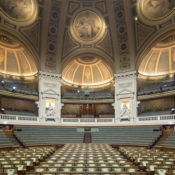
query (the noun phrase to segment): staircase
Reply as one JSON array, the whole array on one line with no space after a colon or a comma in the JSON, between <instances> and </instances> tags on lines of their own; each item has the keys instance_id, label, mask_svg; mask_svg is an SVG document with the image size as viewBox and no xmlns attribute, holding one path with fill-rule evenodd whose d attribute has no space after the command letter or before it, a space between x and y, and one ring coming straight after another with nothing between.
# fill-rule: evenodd
<instances>
[{"instance_id":1,"label":"staircase","mask_svg":"<svg viewBox=\"0 0 175 175\"><path fill-rule=\"evenodd\" d=\"M91 139L91 132L85 132L84 134L84 138L83 143L91 143L92 142Z\"/></svg>"},{"instance_id":2,"label":"staircase","mask_svg":"<svg viewBox=\"0 0 175 175\"><path fill-rule=\"evenodd\" d=\"M13 145L20 147L25 148L24 144L17 138L15 134L11 135L13 136L8 136L9 139Z\"/></svg>"},{"instance_id":3,"label":"staircase","mask_svg":"<svg viewBox=\"0 0 175 175\"><path fill-rule=\"evenodd\" d=\"M157 136L157 140L156 138L153 143L151 143L153 144L148 147L151 149L159 143L163 137L162 134L158 137Z\"/></svg>"}]
</instances>

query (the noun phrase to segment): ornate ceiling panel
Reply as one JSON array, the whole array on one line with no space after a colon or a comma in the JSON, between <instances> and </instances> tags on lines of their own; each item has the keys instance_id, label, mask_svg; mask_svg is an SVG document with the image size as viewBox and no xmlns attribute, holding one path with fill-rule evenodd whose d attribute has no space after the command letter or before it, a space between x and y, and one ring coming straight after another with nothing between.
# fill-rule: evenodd
<instances>
[{"instance_id":1,"label":"ornate ceiling panel","mask_svg":"<svg viewBox=\"0 0 175 175\"><path fill-rule=\"evenodd\" d=\"M108 63L99 57L97 56L86 54L78 56L70 61L66 62L62 72L62 77L65 83L71 85L75 85L85 87L99 87L107 85L113 80L113 71Z\"/></svg>"},{"instance_id":2,"label":"ornate ceiling panel","mask_svg":"<svg viewBox=\"0 0 175 175\"><path fill-rule=\"evenodd\" d=\"M28 50L26 50L24 46L13 38L6 34L2 32L0 32L0 73L17 76L23 76L21 77L31 76L35 75L38 71L37 65L35 60Z\"/></svg>"},{"instance_id":3,"label":"ornate ceiling panel","mask_svg":"<svg viewBox=\"0 0 175 175\"><path fill-rule=\"evenodd\" d=\"M159 76L175 73L175 41L174 36L172 36L168 38L157 44L156 45L156 46L152 48L148 54L144 57L139 68L139 73L146 76Z\"/></svg>"}]
</instances>

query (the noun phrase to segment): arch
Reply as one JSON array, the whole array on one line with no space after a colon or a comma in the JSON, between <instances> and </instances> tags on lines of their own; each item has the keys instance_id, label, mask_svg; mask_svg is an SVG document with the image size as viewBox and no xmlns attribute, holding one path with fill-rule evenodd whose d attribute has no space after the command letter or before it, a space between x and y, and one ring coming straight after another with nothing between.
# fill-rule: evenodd
<instances>
[{"instance_id":1,"label":"arch","mask_svg":"<svg viewBox=\"0 0 175 175\"><path fill-rule=\"evenodd\" d=\"M149 40L144 44L142 48L139 52L136 60L136 71L138 72L139 67L144 58L156 44L165 39L169 36L171 35L175 35L175 31L174 27L170 27L172 28L168 28L165 30L163 30L158 33L155 33L157 34L150 39L152 40Z\"/></svg>"},{"instance_id":2,"label":"arch","mask_svg":"<svg viewBox=\"0 0 175 175\"><path fill-rule=\"evenodd\" d=\"M112 69L114 73L115 68L114 61L115 60L111 60L113 59L108 55L100 50L95 48L79 48L81 49L77 49L73 51L64 58L61 63L61 71L63 67L63 66L67 61L73 59L71 58L75 58L78 55L86 53L93 54L98 56L105 60L110 66Z\"/></svg>"},{"instance_id":3,"label":"arch","mask_svg":"<svg viewBox=\"0 0 175 175\"><path fill-rule=\"evenodd\" d=\"M65 61L62 67L62 77L63 81L67 84L80 86L83 87L103 87L110 83L113 80L114 74L113 70L109 63L102 57L96 54L87 52L82 52L84 53L78 53L80 54L71 57Z\"/></svg>"},{"instance_id":4,"label":"arch","mask_svg":"<svg viewBox=\"0 0 175 175\"><path fill-rule=\"evenodd\" d=\"M39 65L36 57L32 52L30 48L25 44L24 45L24 41L23 41L13 34L8 32L9 31L4 31L1 27L0 32L0 38L1 46L0 44L1 58L1 66L0 68L2 73L9 75L22 77L26 77L35 75L38 71L38 65Z\"/></svg>"}]
</instances>

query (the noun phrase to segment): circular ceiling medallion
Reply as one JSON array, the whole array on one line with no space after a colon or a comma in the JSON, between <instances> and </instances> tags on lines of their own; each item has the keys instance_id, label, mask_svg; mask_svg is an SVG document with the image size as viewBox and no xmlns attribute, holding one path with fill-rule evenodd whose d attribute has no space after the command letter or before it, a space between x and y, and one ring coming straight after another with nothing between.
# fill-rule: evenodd
<instances>
[{"instance_id":1,"label":"circular ceiling medallion","mask_svg":"<svg viewBox=\"0 0 175 175\"><path fill-rule=\"evenodd\" d=\"M168 20L171 16L175 9L175 1L173 0L139 0L137 8L139 16L143 21L150 24L151 25L153 25L161 23L166 20ZM154 20L154 24L153 22Z\"/></svg>"},{"instance_id":2,"label":"circular ceiling medallion","mask_svg":"<svg viewBox=\"0 0 175 175\"><path fill-rule=\"evenodd\" d=\"M32 23L36 19L38 11L37 6L36 0L0 0L0 11L3 16L8 20L13 23L20 25L28 25Z\"/></svg>"},{"instance_id":3,"label":"circular ceiling medallion","mask_svg":"<svg viewBox=\"0 0 175 175\"><path fill-rule=\"evenodd\" d=\"M77 40L81 42L94 42L102 38L105 32L105 23L102 17L98 15L98 14L94 12L89 10L85 10L78 13L73 20L71 24L70 30L73 37Z\"/></svg>"}]
</instances>

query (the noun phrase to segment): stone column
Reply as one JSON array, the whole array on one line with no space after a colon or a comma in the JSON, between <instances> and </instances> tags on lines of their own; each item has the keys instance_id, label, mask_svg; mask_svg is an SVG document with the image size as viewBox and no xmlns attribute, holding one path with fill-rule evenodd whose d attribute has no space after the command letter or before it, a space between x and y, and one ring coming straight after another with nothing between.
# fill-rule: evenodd
<instances>
[{"instance_id":1,"label":"stone column","mask_svg":"<svg viewBox=\"0 0 175 175\"><path fill-rule=\"evenodd\" d=\"M50 121L59 123L60 122L61 114L61 106L62 108L61 101L61 74L57 74L53 73L39 71L39 101L37 102L39 110L39 118L41 122L48 122Z\"/></svg>"},{"instance_id":2,"label":"stone column","mask_svg":"<svg viewBox=\"0 0 175 175\"><path fill-rule=\"evenodd\" d=\"M115 101L114 105L115 113L115 121L118 122L135 122L137 117L137 109L138 105L137 98L137 88L136 73L135 71L133 72L129 72L117 74L115 74Z\"/></svg>"}]
</instances>

